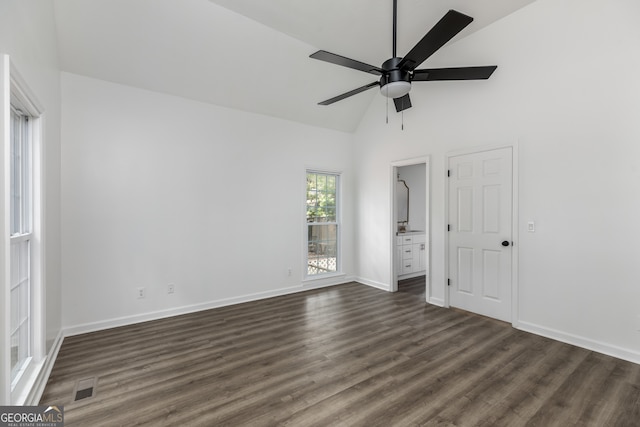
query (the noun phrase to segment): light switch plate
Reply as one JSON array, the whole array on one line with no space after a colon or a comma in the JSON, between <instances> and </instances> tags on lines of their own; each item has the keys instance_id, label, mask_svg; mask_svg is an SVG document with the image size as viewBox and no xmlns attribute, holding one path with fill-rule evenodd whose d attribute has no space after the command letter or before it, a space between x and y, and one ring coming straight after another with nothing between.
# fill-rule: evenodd
<instances>
[{"instance_id":1,"label":"light switch plate","mask_svg":"<svg viewBox=\"0 0 640 427\"><path fill-rule=\"evenodd\" d=\"M535 232L535 222L533 221L529 221L527 224L527 231L530 232Z\"/></svg>"}]
</instances>

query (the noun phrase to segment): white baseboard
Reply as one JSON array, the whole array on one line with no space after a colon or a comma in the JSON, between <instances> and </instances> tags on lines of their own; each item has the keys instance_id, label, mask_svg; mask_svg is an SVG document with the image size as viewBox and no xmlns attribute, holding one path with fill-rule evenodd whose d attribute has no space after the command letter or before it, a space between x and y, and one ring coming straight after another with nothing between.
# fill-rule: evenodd
<instances>
[{"instance_id":1,"label":"white baseboard","mask_svg":"<svg viewBox=\"0 0 640 427\"><path fill-rule=\"evenodd\" d=\"M77 325L64 327L64 336L71 336L103 330L171 317L216 308L280 296L348 283L355 280L352 276L340 276L327 280L308 281L301 285L287 288L283 288L240 296L162 310L152 312L144 313Z\"/></svg>"},{"instance_id":2,"label":"white baseboard","mask_svg":"<svg viewBox=\"0 0 640 427\"><path fill-rule=\"evenodd\" d=\"M359 283L372 287L389 292L391 291L391 287L387 284L375 281L361 277L355 277L357 278L353 279Z\"/></svg>"},{"instance_id":3,"label":"white baseboard","mask_svg":"<svg viewBox=\"0 0 640 427\"><path fill-rule=\"evenodd\" d=\"M39 404L57 357L59 351L64 339L63 331L61 330L58 334L53 343L49 352L45 357L44 362L39 371L33 385L26 398L23 405L32 406L40 405Z\"/></svg>"},{"instance_id":4,"label":"white baseboard","mask_svg":"<svg viewBox=\"0 0 640 427\"><path fill-rule=\"evenodd\" d=\"M632 350L605 343L588 338L560 331L519 320L517 323L517 329L528 332L580 347L600 353L638 364L640 364L640 353Z\"/></svg>"},{"instance_id":5,"label":"white baseboard","mask_svg":"<svg viewBox=\"0 0 640 427\"><path fill-rule=\"evenodd\" d=\"M431 298L428 298L427 302L433 305L435 305L441 307L445 307L445 303L444 299L433 297L429 297Z\"/></svg>"}]
</instances>

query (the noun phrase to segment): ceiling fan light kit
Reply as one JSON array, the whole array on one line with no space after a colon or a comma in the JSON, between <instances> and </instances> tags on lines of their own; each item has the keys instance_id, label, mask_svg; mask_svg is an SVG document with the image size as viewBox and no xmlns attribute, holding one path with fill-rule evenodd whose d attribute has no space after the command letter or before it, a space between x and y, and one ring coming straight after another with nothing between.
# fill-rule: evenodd
<instances>
[{"instance_id":1,"label":"ceiling fan light kit","mask_svg":"<svg viewBox=\"0 0 640 427\"><path fill-rule=\"evenodd\" d=\"M393 98L393 99L402 97L410 92L411 86L410 82L404 81L397 81L388 83L380 88L381 93L385 96L389 98Z\"/></svg>"},{"instance_id":2,"label":"ceiling fan light kit","mask_svg":"<svg viewBox=\"0 0 640 427\"><path fill-rule=\"evenodd\" d=\"M409 95L412 82L419 81L476 80L488 79L498 66L483 66L425 69L415 69L423 62L472 22L473 18L451 9L404 57L397 57L396 52L397 24L397 0L393 0L393 55L379 67L374 66L322 50L314 53L309 57L316 59L380 76L379 81L374 82L321 102L318 105L328 105L365 91L379 85L381 94L394 100L396 111L400 112L412 107Z\"/></svg>"}]
</instances>

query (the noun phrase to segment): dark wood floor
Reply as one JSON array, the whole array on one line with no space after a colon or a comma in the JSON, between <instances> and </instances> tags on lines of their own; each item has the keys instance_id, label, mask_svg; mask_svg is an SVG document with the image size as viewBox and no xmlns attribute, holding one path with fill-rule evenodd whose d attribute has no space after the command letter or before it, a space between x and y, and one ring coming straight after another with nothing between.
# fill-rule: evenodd
<instances>
[{"instance_id":1,"label":"dark wood floor","mask_svg":"<svg viewBox=\"0 0 640 427\"><path fill-rule=\"evenodd\" d=\"M412 425L479 426L640 426L640 366L513 329L510 325L482 317L424 304L424 282L417 279L401 284L397 293L389 293L354 283L206 311L193 314L66 338L40 404L64 405L66 426L246 426L408 426ZM76 381L98 377L94 397L71 402Z\"/></svg>"}]
</instances>

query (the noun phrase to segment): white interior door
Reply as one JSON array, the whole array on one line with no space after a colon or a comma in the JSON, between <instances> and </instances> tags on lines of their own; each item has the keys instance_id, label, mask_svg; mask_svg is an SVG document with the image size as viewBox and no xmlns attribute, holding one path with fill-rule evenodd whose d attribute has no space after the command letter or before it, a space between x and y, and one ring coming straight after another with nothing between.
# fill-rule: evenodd
<instances>
[{"instance_id":1,"label":"white interior door","mask_svg":"<svg viewBox=\"0 0 640 427\"><path fill-rule=\"evenodd\" d=\"M513 158L512 147L498 149L449 157L448 165L449 171L449 301L451 306L505 321L511 321L512 266Z\"/></svg>"}]
</instances>

